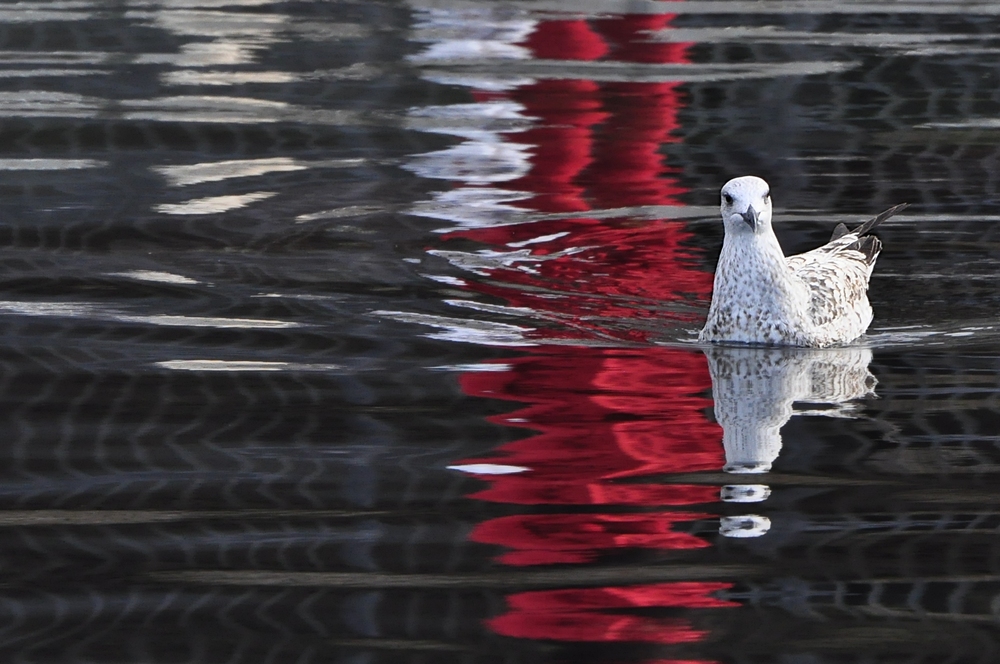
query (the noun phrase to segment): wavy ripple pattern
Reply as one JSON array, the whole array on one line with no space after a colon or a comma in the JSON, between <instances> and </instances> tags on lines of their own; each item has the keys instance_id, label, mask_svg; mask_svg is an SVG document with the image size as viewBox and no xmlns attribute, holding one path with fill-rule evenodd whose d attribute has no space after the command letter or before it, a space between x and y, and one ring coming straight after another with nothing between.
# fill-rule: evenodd
<instances>
[{"instance_id":1,"label":"wavy ripple pattern","mask_svg":"<svg viewBox=\"0 0 1000 664\"><path fill-rule=\"evenodd\" d=\"M405 2L131 1L111 4L77 0L0 6L0 659L13 662L683 662L987 662L997 660L1000 611L1000 519L993 509L1000 466L1000 364L995 353L998 71L997 14L994 3L859 3L582 2L568 16L560 3ZM640 343L655 328L641 271L620 292L610 276L595 293L575 293L571 260L590 267L663 258L649 243L670 232L692 293L707 285L718 234L713 211L720 181L746 169L768 177L787 219L783 241L815 245L817 212L857 215L907 199L914 215L884 228L886 250L872 286L882 326L872 334L877 396L838 418L799 413L782 429L783 449L766 481L723 474L721 434L709 417L708 370L695 350ZM554 536L574 555L597 530L609 543L584 564L498 565L509 524L541 524L530 545ZM546 138L583 141L594 131L594 155L647 178L638 204L588 171L591 155L537 151ZM629 335L604 334L598 322L520 305L512 290L546 302L595 295L584 311L644 313ZM643 444L668 428L684 443L683 426L718 435L680 471ZM770 529L759 538L725 538L719 526L749 509L719 496L745 484ZM689 409L672 420L654 398L638 413L617 406L668 376L698 379L672 395ZM631 114L639 83L672 111L648 127ZM625 117L645 132L619 164L607 138ZM577 427L557 445L528 420L541 412ZM633 457L600 455L604 431L632 433ZM504 503L499 478L522 474L530 497ZM620 246L572 246L582 216L594 238L627 238ZM629 362L668 355L636 384L621 379ZM548 463L561 493L533 480L543 473L497 451ZM622 16L652 16L638 43L625 39ZM580 52L551 53L544 38L570 34ZM548 386L562 384L585 408L565 411ZM596 449L586 482L563 472ZM586 367L557 361L575 343L586 349ZM678 56L668 63L641 61L642 48ZM581 103L571 108L527 108L552 98ZM581 385L575 372L593 369L607 382ZM540 110L575 121L539 127ZM701 306L694 298L675 306L690 321ZM513 626L549 630L539 638L517 638Z\"/></svg>"}]
</instances>

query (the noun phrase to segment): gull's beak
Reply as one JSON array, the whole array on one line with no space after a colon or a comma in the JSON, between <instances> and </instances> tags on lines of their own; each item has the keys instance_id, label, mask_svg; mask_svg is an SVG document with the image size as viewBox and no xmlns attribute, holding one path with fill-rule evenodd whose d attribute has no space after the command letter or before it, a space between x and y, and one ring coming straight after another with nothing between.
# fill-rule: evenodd
<instances>
[{"instance_id":1,"label":"gull's beak","mask_svg":"<svg viewBox=\"0 0 1000 664\"><path fill-rule=\"evenodd\" d=\"M739 216L746 222L754 232L756 229L758 218L758 212L751 206L749 206L747 211Z\"/></svg>"}]
</instances>

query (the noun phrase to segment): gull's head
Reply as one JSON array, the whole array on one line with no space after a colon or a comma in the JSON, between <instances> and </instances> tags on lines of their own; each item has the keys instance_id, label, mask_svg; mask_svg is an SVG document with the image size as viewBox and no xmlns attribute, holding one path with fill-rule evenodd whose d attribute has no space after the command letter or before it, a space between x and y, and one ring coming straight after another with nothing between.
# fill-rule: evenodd
<instances>
[{"instance_id":1,"label":"gull's head","mask_svg":"<svg viewBox=\"0 0 1000 664\"><path fill-rule=\"evenodd\" d=\"M771 200L769 194L769 185L763 179L753 176L744 176L730 180L721 189L721 215L725 225L726 232L738 235L745 234L757 234L770 228L772 211Z\"/></svg>"}]
</instances>

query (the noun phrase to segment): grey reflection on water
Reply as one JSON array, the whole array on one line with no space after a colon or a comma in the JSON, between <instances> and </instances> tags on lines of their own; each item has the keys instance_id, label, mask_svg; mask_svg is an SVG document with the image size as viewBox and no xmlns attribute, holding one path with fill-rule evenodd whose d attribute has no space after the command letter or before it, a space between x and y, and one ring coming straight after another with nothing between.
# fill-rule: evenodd
<instances>
[{"instance_id":1,"label":"grey reflection on water","mask_svg":"<svg viewBox=\"0 0 1000 664\"><path fill-rule=\"evenodd\" d=\"M724 429L723 437L726 459L725 472L741 474L769 472L782 447L781 429L794 414L821 415L835 417L852 417L858 400L873 395L877 381L868 369L872 356L871 349L860 347L821 349L751 347L720 347L706 349L712 380L715 418ZM793 408L796 402L826 407L805 410Z\"/></svg>"}]
</instances>

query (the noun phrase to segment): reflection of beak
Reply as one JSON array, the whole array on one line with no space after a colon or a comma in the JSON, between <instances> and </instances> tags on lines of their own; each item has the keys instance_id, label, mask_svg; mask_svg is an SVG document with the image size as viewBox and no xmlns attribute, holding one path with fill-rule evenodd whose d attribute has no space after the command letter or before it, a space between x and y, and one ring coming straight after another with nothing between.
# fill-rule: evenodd
<instances>
[{"instance_id":1,"label":"reflection of beak","mask_svg":"<svg viewBox=\"0 0 1000 664\"><path fill-rule=\"evenodd\" d=\"M758 214L756 210L751 206L749 206L747 211L739 216L749 225L751 229L755 231L758 219Z\"/></svg>"}]
</instances>

